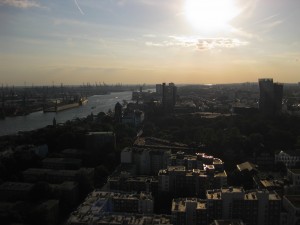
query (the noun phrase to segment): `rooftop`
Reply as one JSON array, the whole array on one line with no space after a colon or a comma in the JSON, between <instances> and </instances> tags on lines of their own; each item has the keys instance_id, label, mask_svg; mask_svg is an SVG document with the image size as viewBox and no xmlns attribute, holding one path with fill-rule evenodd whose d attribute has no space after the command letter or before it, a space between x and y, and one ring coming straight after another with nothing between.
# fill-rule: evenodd
<instances>
[{"instance_id":1,"label":"rooftop","mask_svg":"<svg viewBox=\"0 0 300 225\"><path fill-rule=\"evenodd\" d=\"M194 204L197 210L203 210L207 209L207 205L206 200L195 198L179 198L177 199L173 199L172 204L172 212L185 212L187 207L186 204Z\"/></svg>"},{"instance_id":2,"label":"rooftop","mask_svg":"<svg viewBox=\"0 0 300 225\"><path fill-rule=\"evenodd\" d=\"M237 167L239 171L244 171L246 170L250 172L253 171L257 172L257 168L258 166L249 162L245 162L241 164L238 164Z\"/></svg>"}]
</instances>

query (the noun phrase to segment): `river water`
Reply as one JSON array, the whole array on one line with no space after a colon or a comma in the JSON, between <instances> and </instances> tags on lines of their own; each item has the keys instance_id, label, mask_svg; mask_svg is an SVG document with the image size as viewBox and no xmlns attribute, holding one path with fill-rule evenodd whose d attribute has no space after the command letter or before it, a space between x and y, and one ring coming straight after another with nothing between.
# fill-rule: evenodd
<instances>
[{"instance_id":1,"label":"river water","mask_svg":"<svg viewBox=\"0 0 300 225\"><path fill-rule=\"evenodd\" d=\"M98 95L92 96L88 98L88 102L84 105L79 107L59 112L44 113L41 111L33 113L26 116L11 117L7 117L3 120L0 120L0 136L11 134L14 134L20 131L28 131L44 127L48 125L52 125L53 119L54 117L57 123L63 123L69 120L86 117L92 113L95 115L101 112L107 112L109 109L114 110L115 103L119 102L122 104L123 100L130 101L132 97L132 91L127 91L125 92L114 92L110 94L104 95Z\"/></svg>"}]
</instances>

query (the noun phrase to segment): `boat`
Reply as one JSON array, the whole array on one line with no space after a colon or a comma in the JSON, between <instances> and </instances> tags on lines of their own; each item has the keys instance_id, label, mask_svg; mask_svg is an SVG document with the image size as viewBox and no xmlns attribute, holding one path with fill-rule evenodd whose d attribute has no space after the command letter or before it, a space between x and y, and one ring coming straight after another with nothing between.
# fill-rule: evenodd
<instances>
[{"instance_id":1,"label":"boat","mask_svg":"<svg viewBox=\"0 0 300 225\"><path fill-rule=\"evenodd\" d=\"M89 100L85 97L81 97L79 101L79 104L82 105L86 104L88 101Z\"/></svg>"}]
</instances>

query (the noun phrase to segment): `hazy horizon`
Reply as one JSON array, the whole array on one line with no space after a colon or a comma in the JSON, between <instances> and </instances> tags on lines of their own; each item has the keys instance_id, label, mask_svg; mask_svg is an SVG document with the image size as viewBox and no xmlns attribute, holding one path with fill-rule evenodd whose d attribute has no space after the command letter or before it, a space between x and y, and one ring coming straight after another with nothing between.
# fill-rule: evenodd
<instances>
[{"instance_id":1,"label":"hazy horizon","mask_svg":"<svg viewBox=\"0 0 300 225\"><path fill-rule=\"evenodd\" d=\"M51 0L0 0L0 70L1 82L5 85L28 86L32 83L37 86L50 84L78 85L86 83L104 82L108 84L122 83L129 84L173 82L177 84L223 84L257 82L259 78L270 77L276 82L287 83L298 83L300 80L298 72L300 68L300 33L297 23L300 19L299 9L300 2L296 0L166 0L71 0L65 1Z\"/></svg>"}]
</instances>

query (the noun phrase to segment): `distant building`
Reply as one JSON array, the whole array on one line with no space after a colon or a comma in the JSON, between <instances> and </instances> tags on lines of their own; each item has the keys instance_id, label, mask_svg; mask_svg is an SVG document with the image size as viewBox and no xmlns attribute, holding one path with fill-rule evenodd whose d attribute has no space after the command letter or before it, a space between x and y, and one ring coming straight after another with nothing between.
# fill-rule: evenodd
<instances>
[{"instance_id":1,"label":"distant building","mask_svg":"<svg viewBox=\"0 0 300 225\"><path fill-rule=\"evenodd\" d=\"M122 123L137 126L141 125L143 123L144 119L145 116L143 111L139 110L133 110L135 111L124 113L124 114L122 118Z\"/></svg>"},{"instance_id":2,"label":"distant building","mask_svg":"<svg viewBox=\"0 0 300 225\"><path fill-rule=\"evenodd\" d=\"M118 102L117 102L115 106L114 114L114 118L115 122L120 123L122 122L122 108L123 108L121 104Z\"/></svg>"},{"instance_id":3,"label":"distant building","mask_svg":"<svg viewBox=\"0 0 300 225\"><path fill-rule=\"evenodd\" d=\"M266 115L275 115L281 113L282 108L283 88L283 84L275 83L273 83L273 79L259 79L260 96L259 103L259 108L262 113Z\"/></svg>"},{"instance_id":4,"label":"distant building","mask_svg":"<svg viewBox=\"0 0 300 225\"><path fill-rule=\"evenodd\" d=\"M286 166L288 168L294 167L298 165L300 162L300 150L296 150L298 151L281 151L277 154L275 154L275 163L279 162L283 162Z\"/></svg>"},{"instance_id":5,"label":"distant building","mask_svg":"<svg viewBox=\"0 0 300 225\"><path fill-rule=\"evenodd\" d=\"M121 153L121 163L127 163L136 165L137 173L137 174L141 174L145 175L154 174L156 175L159 171L160 169L165 168L166 168L168 163L168 159L171 154L171 150L159 149L137 148L133 147L131 148L125 148Z\"/></svg>"},{"instance_id":6,"label":"distant building","mask_svg":"<svg viewBox=\"0 0 300 225\"><path fill-rule=\"evenodd\" d=\"M164 84L163 82L162 87L162 102L164 110L168 111L172 111L173 110L176 103L177 97L177 88L174 83L169 83L168 87L165 82Z\"/></svg>"},{"instance_id":7,"label":"distant building","mask_svg":"<svg viewBox=\"0 0 300 225\"><path fill-rule=\"evenodd\" d=\"M156 92L157 94L162 96L163 91L162 84L156 84Z\"/></svg>"}]
</instances>

